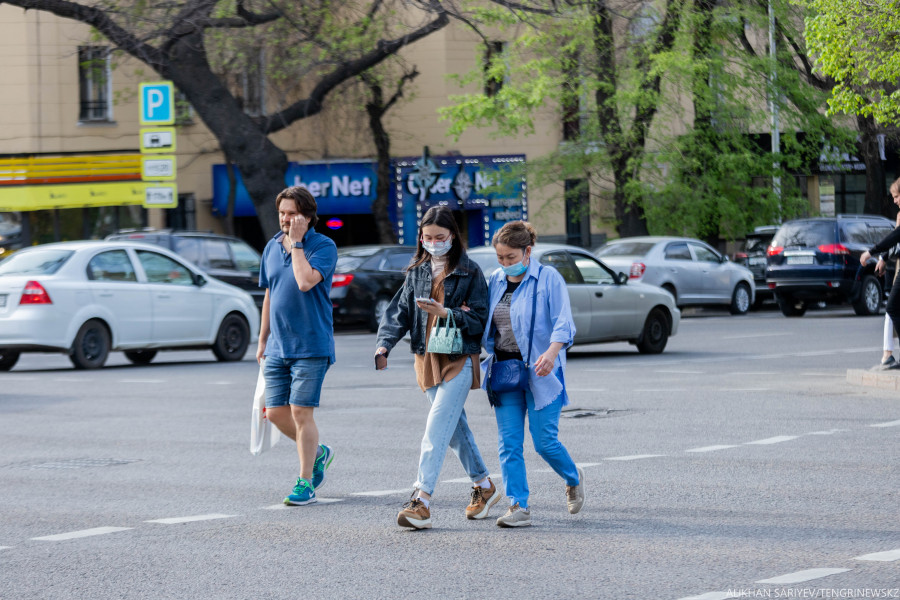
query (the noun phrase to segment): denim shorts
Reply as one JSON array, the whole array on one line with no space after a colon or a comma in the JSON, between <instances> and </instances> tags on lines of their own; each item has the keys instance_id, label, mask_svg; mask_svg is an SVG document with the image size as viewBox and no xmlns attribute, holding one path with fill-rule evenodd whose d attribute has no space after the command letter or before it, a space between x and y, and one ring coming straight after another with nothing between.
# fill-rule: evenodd
<instances>
[{"instance_id":1,"label":"denim shorts","mask_svg":"<svg viewBox=\"0 0 900 600\"><path fill-rule=\"evenodd\" d=\"M281 407L288 405L306 407L318 407L324 378L329 366L329 357L301 358L288 358L266 357L264 370L266 403L267 408Z\"/></svg>"}]
</instances>

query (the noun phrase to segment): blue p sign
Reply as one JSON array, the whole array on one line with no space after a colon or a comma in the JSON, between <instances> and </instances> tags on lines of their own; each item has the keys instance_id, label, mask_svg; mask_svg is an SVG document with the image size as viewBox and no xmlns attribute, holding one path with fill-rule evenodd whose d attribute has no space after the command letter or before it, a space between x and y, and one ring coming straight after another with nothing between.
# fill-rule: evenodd
<instances>
[{"instance_id":1,"label":"blue p sign","mask_svg":"<svg viewBox=\"0 0 900 600\"><path fill-rule=\"evenodd\" d=\"M172 82L156 82L152 83L141 83L139 96L140 100L140 125L170 125L174 123L175 116L174 103L174 88Z\"/></svg>"}]
</instances>

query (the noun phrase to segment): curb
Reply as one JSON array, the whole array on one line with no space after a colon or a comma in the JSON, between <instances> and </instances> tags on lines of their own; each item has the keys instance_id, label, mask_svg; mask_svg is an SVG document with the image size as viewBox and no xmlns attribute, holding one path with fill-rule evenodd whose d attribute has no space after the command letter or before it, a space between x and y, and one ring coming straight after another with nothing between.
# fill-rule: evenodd
<instances>
[{"instance_id":1,"label":"curb","mask_svg":"<svg viewBox=\"0 0 900 600\"><path fill-rule=\"evenodd\" d=\"M847 369L847 382L853 384L882 389L900 391L900 371L896 370L886 371L875 371L856 369Z\"/></svg>"}]
</instances>

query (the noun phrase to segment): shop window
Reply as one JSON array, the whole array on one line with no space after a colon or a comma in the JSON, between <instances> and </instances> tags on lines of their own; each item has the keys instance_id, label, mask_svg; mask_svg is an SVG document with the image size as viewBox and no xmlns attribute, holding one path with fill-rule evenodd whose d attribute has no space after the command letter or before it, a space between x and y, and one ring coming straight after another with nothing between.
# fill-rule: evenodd
<instances>
[{"instance_id":1,"label":"shop window","mask_svg":"<svg viewBox=\"0 0 900 600\"><path fill-rule=\"evenodd\" d=\"M195 207L196 203L195 196L192 192L185 194L179 194L177 207L165 210L166 220L166 227L176 230L196 230L196 211Z\"/></svg>"},{"instance_id":2,"label":"shop window","mask_svg":"<svg viewBox=\"0 0 900 600\"><path fill-rule=\"evenodd\" d=\"M484 59L485 79L484 94L489 97L493 97L497 95L503 86L504 81L504 77L500 77L490 74L494 61L502 60L505 46L505 43L501 41L487 42Z\"/></svg>"},{"instance_id":3,"label":"shop window","mask_svg":"<svg viewBox=\"0 0 900 600\"><path fill-rule=\"evenodd\" d=\"M79 122L107 122L112 121L111 82L109 48L101 46L83 46L78 48L79 82Z\"/></svg>"}]
</instances>

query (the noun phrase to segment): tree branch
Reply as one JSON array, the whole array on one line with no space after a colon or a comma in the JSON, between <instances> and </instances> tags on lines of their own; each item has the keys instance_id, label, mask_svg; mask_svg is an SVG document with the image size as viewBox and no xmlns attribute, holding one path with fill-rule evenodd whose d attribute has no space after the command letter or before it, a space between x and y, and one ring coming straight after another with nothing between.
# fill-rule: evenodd
<instances>
[{"instance_id":1,"label":"tree branch","mask_svg":"<svg viewBox=\"0 0 900 600\"><path fill-rule=\"evenodd\" d=\"M356 59L342 64L322 78L308 97L265 119L262 125L263 131L268 134L282 130L295 121L319 113L322 109L324 98L332 90L345 81L360 74L380 63L404 47L446 26L450 22L447 14L442 12L437 18L408 35L388 41L380 40L375 49Z\"/></svg>"}]
</instances>

